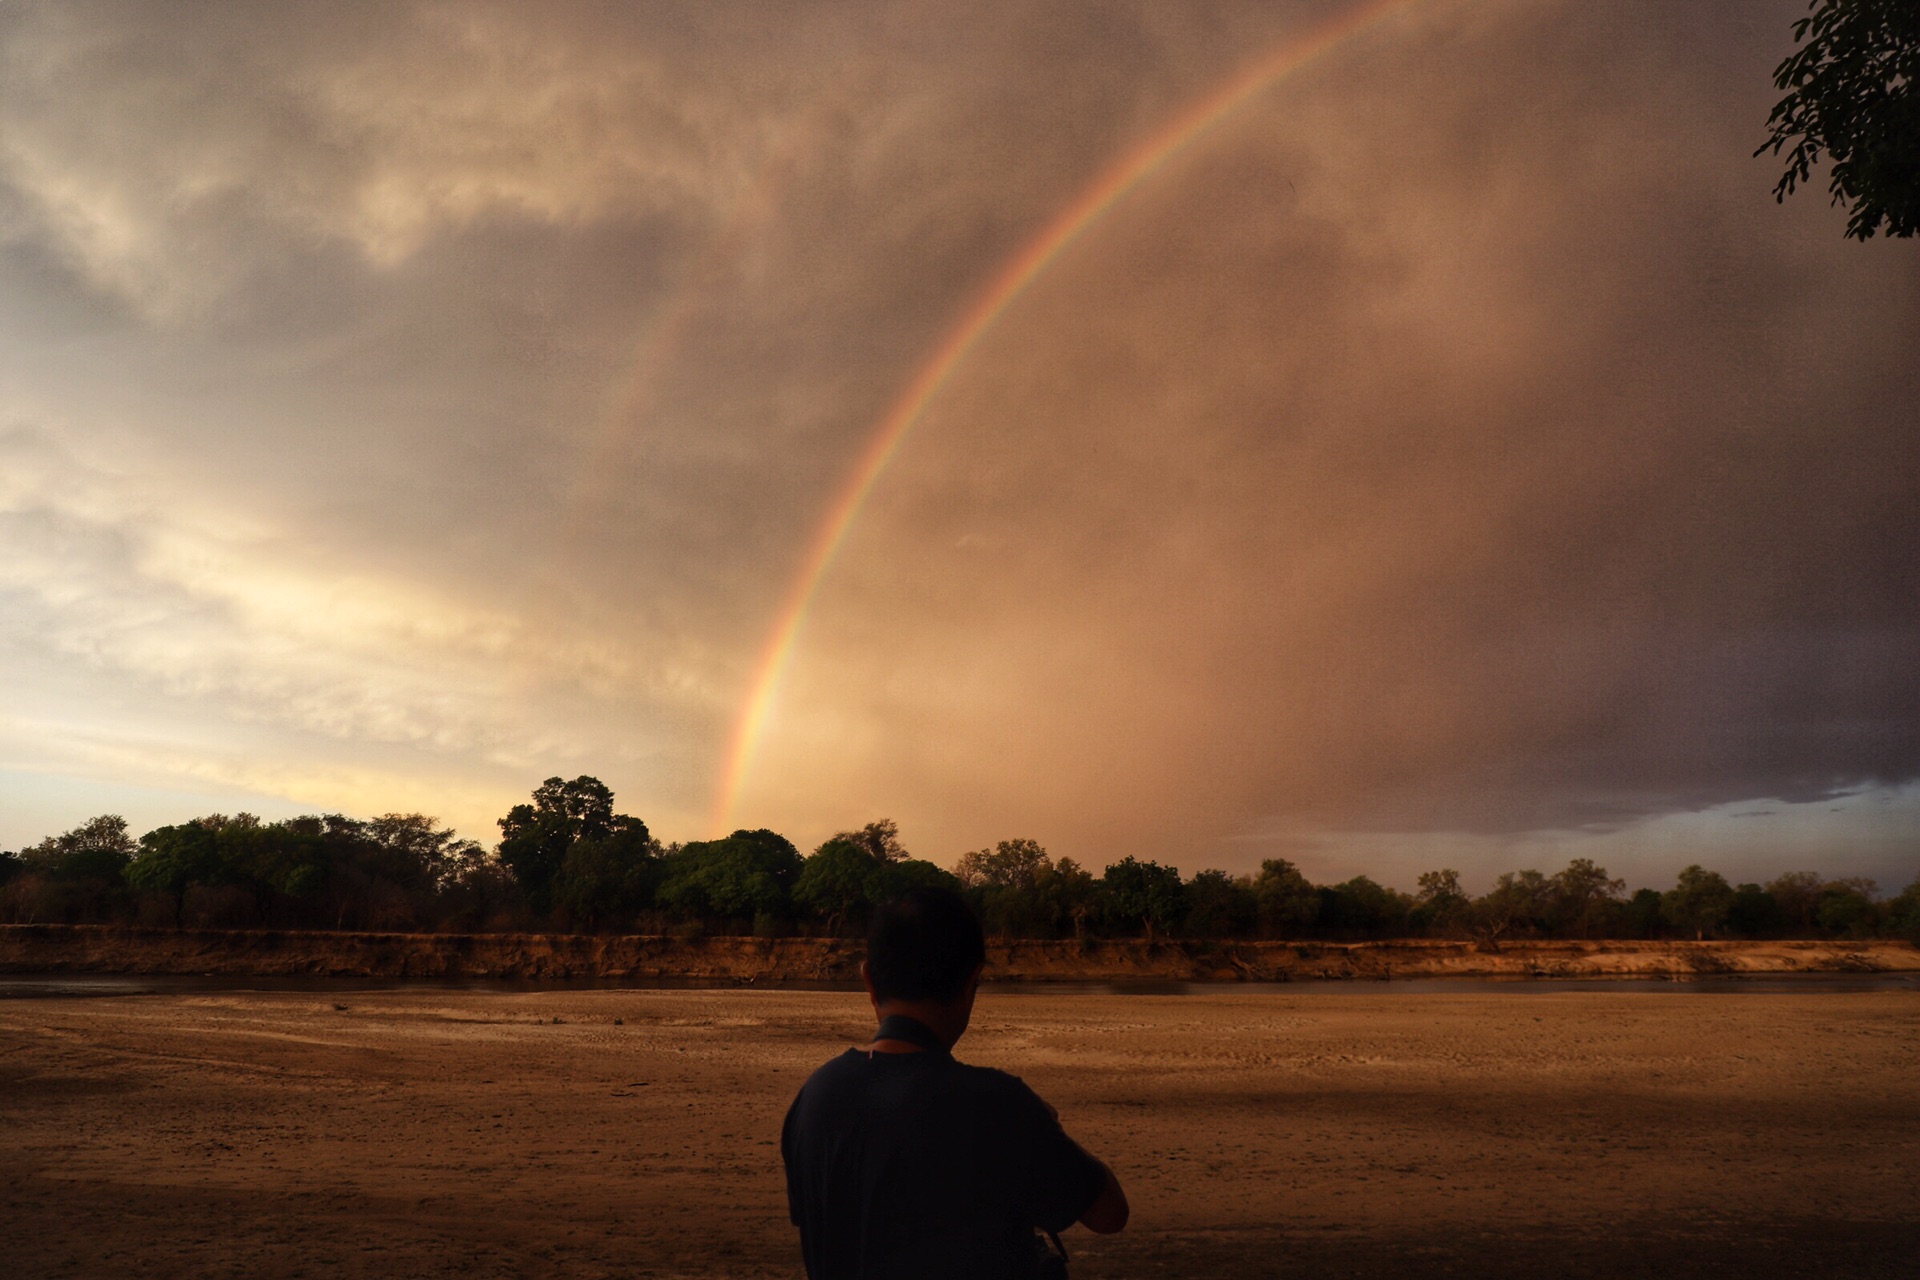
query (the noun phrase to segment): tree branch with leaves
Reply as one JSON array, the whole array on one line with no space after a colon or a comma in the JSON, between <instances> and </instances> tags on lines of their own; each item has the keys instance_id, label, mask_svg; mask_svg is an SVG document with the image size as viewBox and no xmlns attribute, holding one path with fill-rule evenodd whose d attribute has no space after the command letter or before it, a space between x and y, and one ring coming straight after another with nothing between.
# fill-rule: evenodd
<instances>
[{"instance_id":1,"label":"tree branch with leaves","mask_svg":"<svg viewBox=\"0 0 1920 1280\"><path fill-rule=\"evenodd\" d=\"M1809 179L1824 156L1832 161L1829 187L1833 204L1851 203L1846 236L1865 241L1884 225L1889 236L1911 237L1920 227L1920 3L1915 0L1813 0L1813 13L1793 24L1797 49L1777 66L1773 83L1787 94L1769 116L1771 136L1754 154L1787 152L1787 166L1774 191L1779 203Z\"/></svg>"}]
</instances>

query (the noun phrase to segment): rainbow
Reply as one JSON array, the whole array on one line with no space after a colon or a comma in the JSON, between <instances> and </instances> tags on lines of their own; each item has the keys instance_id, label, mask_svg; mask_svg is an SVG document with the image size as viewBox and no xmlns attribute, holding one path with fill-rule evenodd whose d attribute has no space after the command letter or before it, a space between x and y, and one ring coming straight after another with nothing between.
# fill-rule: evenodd
<instances>
[{"instance_id":1,"label":"rainbow","mask_svg":"<svg viewBox=\"0 0 1920 1280\"><path fill-rule=\"evenodd\" d=\"M752 691L736 724L714 806L712 823L716 833L727 831L809 607L875 483L911 429L979 341L1016 299L1078 238L1130 192L1207 131L1283 78L1391 15L1422 0L1368 0L1287 39L1179 113L1113 163L991 278L940 342L878 423L807 547L801 567L758 658Z\"/></svg>"}]
</instances>

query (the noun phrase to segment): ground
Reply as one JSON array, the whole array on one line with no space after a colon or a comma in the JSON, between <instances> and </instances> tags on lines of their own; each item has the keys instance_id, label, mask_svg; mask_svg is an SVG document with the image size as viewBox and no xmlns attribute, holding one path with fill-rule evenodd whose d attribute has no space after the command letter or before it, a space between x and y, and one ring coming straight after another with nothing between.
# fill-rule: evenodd
<instances>
[{"instance_id":1,"label":"ground","mask_svg":"<svg viewBox=\"0 0 1920 1280\"><path fill-rule=\"evenodd\" d=\"M1347 986L1150 995L985 993L960 1057L1018 1072L1057 1105L1070 1131L1116 1167L1134 1203L1133 1226L1116 1238L1069 1232L1075 1278L1147 1276L1912 1276L1920 1217L1920 990L1717 993L1553 990L1422 991ZM0 1001L0 1224L14 1276L799 1276L776 1154L780 1116L806 1072L869 1028L860 996L796 991L477 992L413 990L226 993Z\"/></svg>"}]
</instances>

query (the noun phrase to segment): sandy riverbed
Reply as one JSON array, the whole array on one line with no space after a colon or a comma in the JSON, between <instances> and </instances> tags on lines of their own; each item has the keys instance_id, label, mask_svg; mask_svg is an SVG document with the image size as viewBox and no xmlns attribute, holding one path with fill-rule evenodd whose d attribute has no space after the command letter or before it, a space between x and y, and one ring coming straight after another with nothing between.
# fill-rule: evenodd
<instances>
[{"instance_id":1,"label":"sandy riverbed","mask_svg":"<svg viewBox=\"0 0 1920 1280\"><path fill-rule=\"evenodd\" d=\"M1523 992L1236 991L1169 997L987 993L960 1056L1018 1072L1057 1104L1071 1131L1117 1166L1135 1202L1134 1227L1111 1240L1071 1232L1076 1276L1808 1275L1913 1276L1920 1230L1920 992L1635 993L1529 989ZM798 1276L797 1254L785 1217L776 1142L781 1113L806 1072L864 1030L859 997L805 992L664 991L180 995L0 1001L0 1220L13 1276Z\"/></svg>"}]
</instances>

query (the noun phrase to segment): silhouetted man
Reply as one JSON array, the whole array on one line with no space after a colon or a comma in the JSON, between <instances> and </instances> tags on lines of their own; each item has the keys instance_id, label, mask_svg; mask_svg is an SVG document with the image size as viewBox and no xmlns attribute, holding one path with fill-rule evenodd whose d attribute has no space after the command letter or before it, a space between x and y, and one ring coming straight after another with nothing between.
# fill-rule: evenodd
<instances>
[{"instance_id":1,"label":"silhouetted man","mask_svg":"<svg viewBox=\"0 0 1920 1280\"><path fill-rule=\"evenodd\" d=\"M782 1138L791 1217L799 1229L807 1271L812 1280L1009 1280L1034 1274L1037 1229L1056 1232L1077 1221L1102 1234L1122 1230L1130 1210L1113 1173L1065 1134L1054 1110L1019 1079L1001 1071L958 1063L949 1052L968 1026L985 957L981 928L959 896L945 890L915 890L883 906L875 917L862 973L880 1026L871 1042L831 1060L808 1079L788 1112Z\"/></svg>"}]
</instances>

